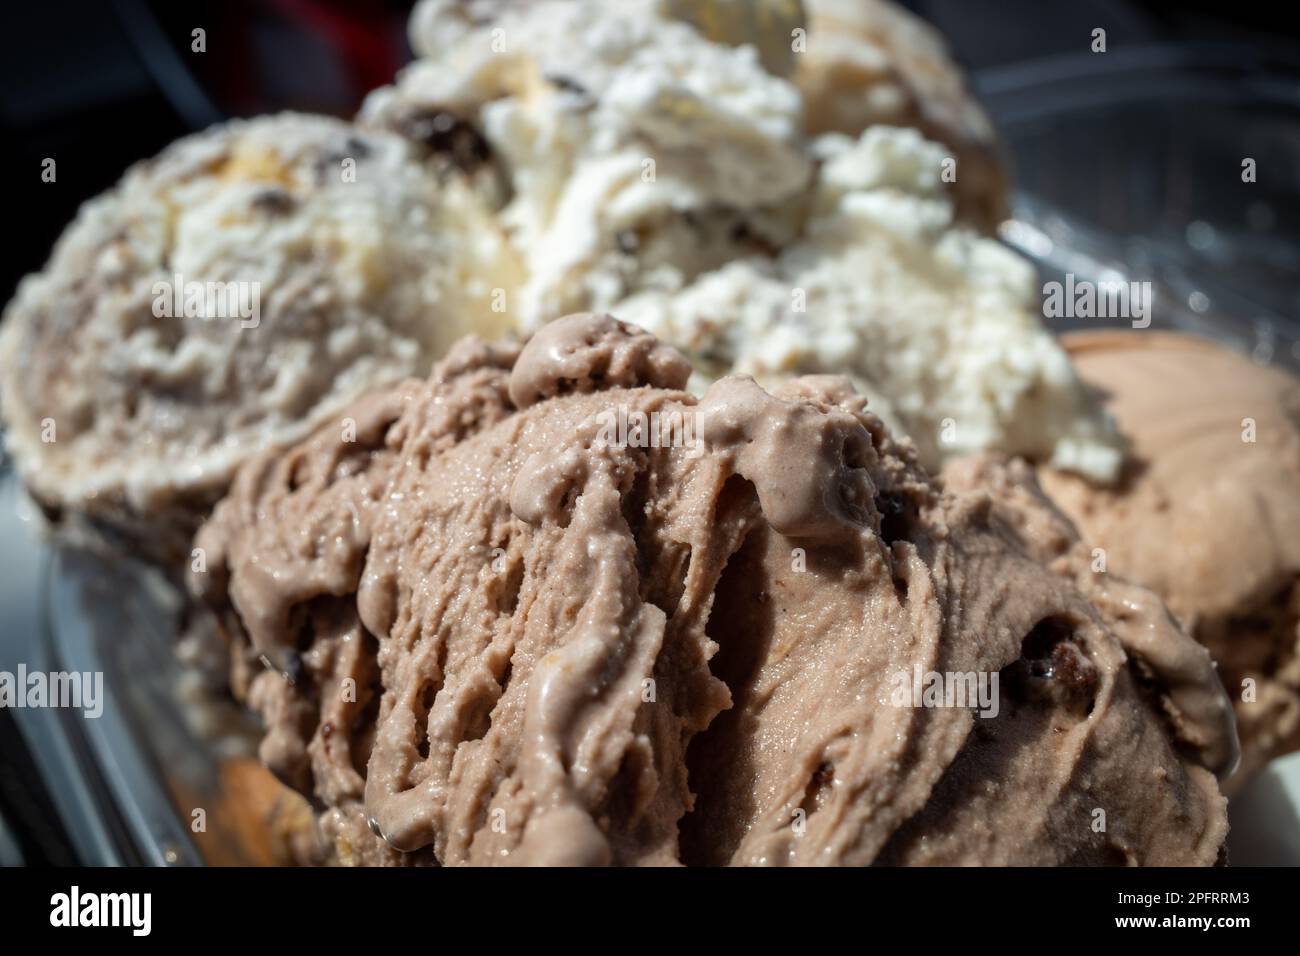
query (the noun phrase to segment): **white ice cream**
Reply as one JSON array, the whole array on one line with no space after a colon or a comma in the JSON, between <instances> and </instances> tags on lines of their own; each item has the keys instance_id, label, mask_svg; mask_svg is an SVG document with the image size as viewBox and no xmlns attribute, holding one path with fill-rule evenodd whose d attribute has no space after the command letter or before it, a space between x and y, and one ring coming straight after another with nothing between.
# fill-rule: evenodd
<instances>
[{"instance_id":1,"label":"white ice cream","mask_svg":"<svg viewBox=\"0 0 1300 956\"><path fill-rule=\"evenodd\" d=\"M781 0L748 4L749 18L736 19L734 0L685 4L671 0L542 0L536 3L424 1L412 19L412 43L423 56L390 87L371 94L362 121L399 129L412 114L446 112L480 131L508 183L500 215L524 268L523 283L508 290L508 316L525 331L570 311L604 310L644 325L687 352L708 375L735 369L765 380L791 373L844 372L853 376L883 415L912 436L928 466L979 448L1021 454L1104 479L1114 474L1121 457L1120 438L1080 385L1066 356L1042 325L1031 266L968 224L961 170L969 168L987 193L993 178L969 159L988 127L929 30L879 3L847 26L840 3L813 0L807 33L797 3ZM927 140L915 128L872 125L887 116L960 141L955 148ZM951 74L922 82L938 62ZM956 159L957 184L944 180Z\"/></svg>"},{"instance_id":2,"label":"white ice cream","mask_svg":"<svg viewBox=\"0 0 1300 956\"><path fill-rule=\"evenodd\" d=\"M27 277L9 307L0 337L0 396L9 446L32 493L51 511L85 514L127 535L139 549L162 556L188 550L188 538L238 466L266 447L295 442L366 389L424 371L451 341L473 328L490 334L495 315L483 277L508 275L510 253L484 207L463 187L433 179L408 141L332 119L286 114L221 126L181 141L130 170L118 186L84 206L40 273ZM213 282L242 298L191 299L187 289Z\"/></svg>"}]
</instances>

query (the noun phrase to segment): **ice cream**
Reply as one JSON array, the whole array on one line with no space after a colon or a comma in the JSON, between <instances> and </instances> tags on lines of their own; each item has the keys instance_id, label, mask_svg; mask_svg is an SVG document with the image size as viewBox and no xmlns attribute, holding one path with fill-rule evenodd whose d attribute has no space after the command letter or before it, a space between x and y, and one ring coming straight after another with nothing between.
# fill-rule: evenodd
<instances>
[{"instance_id":1,"label":"ice cream","mask_svg":"<svg viewBox=\"0 0 1300 956\"><path fill-rule=\"evenodd\" d=\"M1107 569L1141 581L1161 595L1191 633L1212 652L1236 706L1247 769L1300 746L1300 381L1277 368L1259 365L1207 341L1183 335L1148 332L1078 332L1065 339L1084 379L1094 385L1133 442L1134 460L1117 488L1097 488L1075 477L1045 470L1041 481L1092 545L1103 549Z\"/></svg>"},{"instance_id":2,"label":"ice cream","mask_svg":"<svg viewBox=\"0 0 1300 956\"><path fill-rule=\"evenodd\" d=\"M23 281L0 330L0 396L9 447L30 490L49 512L110 530L138 552L173 561L186 553L194 531L241 464L263 448L295 442L366 389L427 370L433 359L470 327L491 333L493 315L483 276L509 275L509 260L485 209L468 187L432 176L423 156L403 138L329 119L287 114L221 126L183 140L130 170L118 186L83 207L42 272Z\"/></svg>"},{"instance_id":3,"label":"ice cream","mask_svg":"<svg viewBox=\"0 0 1300 956\"><path fill-rule=\"evenodd\" d=\"M530 864L1214 863L1227 830L1216 778L1235 762L1232 713L1205 651L1179 632L1152 594L1114 579L1098 584L1069 525L1035 490L1027 467L985 464L951 476L946 494L840 376L798 377L771 394L746 376L724 376L697 401L685 390L690 365L644 331L604 316L576 315L546 326L523 348L464 340L422 381L378 391L347 408L354 432L328 424L299 446L249 462L196 540L205 564L190 580L244 649L236 684L267 724L261 755L279 776L313 796L336 860L352 863Z\"/></svg>"},{"instance_id":4,"label":"ice cream","mask_svg":"<svg viewBox=\"0 0 1300 956\"><path fill-rule=\"evenodd\" d=\"M977 229L1002 203L992 133L933 33L893 6L865 3L857 12L835 3L754 2L677 3L672 0L555 0L524 4L425 0L412 16L411 41L421 57L392 86L371 94L361 121L405 133L434 128L471 130L497 173L492 192L523 271L518 287L501 286L508 316L525 332L572 310L611 311L683 349L695 363L697 387L734 370L770 385L793 373L847 373L887 422L912 436L925 466L980 449L1019 454L1103 479L1113 477L1123 456L1119 437L1080 385L1060 347L1041 325L1035 275L1030 265Z\"/></svg>"},{"instance_id":5,"label":"ice cream","mask_svg":"<svg viewBox=\"0 0 1300 956\"><path fill-rule=\"evenodd\" d=\"M959 217L989 228L1005 217L1005 180L997 136L987 115L968 91L963 74L951 60L942 37L926 23L897 4L883 0L807 0L809 43L794 75L805 102L805 127L812 133L837 132L855 136L871 126L913 127L931 140L951 148L960 173L952 187Z\"/></svg>"}]
</instances>

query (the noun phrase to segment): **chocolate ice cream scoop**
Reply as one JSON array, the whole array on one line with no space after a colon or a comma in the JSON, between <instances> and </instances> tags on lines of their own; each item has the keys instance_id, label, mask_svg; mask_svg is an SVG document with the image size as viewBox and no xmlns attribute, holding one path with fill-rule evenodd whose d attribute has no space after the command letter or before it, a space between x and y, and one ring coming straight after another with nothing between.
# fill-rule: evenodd
<instances>
[{"instance_id":1,"label":"chocolate ice cream scoop","mask_svg":"<svg viewBox=\"0 0 1300 956\"><path fill-rule=\"evenodd\" d=\"M1133 462L1116 487L1098 487L1077 477L1044 468L1042 482L1091 544L1103 549L1109 570L1133 577L1161 595L1193 636L1210 650L1235 701L1248 770L1300 746L1300 380L1278 368L1259 365L1209 341L1172 333L1108 331L1067 335L1065 342L1084 379L1094 386L1133 443Z\"/></svg>"},{"instance_id":2,"label":"chocolate ice cream scoop","mask_svg":"<svg viewBox=\"0 0 1300 956\"><path fill-rule=\"evenodd\" d=\"M745 377L722 378L700 401L663 383L680 379L679 359L639 331L604 316L562 318L522 351L462 341L424 383L410 382L358 405L355 435L326 427L301 446L250 463L197 539L209 568L192 576L193 589L219 610L242 650L236 683L268 725L262 754L275 772L315 798L338 861L363 863L522 864L1214 863L1227 829L1215 772L1228 770L1235 741L1230 709L1208 664L1194 656L1173 660L1123 636L1130 622L1093 594L1070 523L992 463L947 494L839 377L797 379L771 395Z\"/></svg>"}]
</instances>

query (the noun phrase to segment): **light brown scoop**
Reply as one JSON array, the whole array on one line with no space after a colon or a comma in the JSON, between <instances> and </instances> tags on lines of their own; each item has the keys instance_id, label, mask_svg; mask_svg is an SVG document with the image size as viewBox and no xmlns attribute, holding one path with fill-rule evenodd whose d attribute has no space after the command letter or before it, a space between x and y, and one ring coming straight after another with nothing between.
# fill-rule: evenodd
<instances>
[{"instance_id":1,"label":"light brown scoop","mask_svg":"<svg viewBox=\"0 0 1300 956\"><path fill-rule=\"evenodd\" d=\"M1300 747L1300 381L1275 367L1262 366L1210 342L1180 334L1111 332L1075 333L1065 342L1085 381L1096 387L1133 444L1133 462L1117 489L1098 488L1077 477L1044 469L1044 487L1077 524L1085 539L1105 551L1109 570L1131 577L1159 593L1193 636L1209 649L1235 702L1244 748L1244 770L1253 770L1270 757Z\"/></svg>"}]
</instances>

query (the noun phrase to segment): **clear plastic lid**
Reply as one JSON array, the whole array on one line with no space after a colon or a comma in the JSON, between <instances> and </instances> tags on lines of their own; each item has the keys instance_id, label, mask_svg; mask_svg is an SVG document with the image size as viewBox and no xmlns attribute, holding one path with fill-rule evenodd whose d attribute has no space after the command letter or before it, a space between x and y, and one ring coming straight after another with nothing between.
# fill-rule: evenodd
<instances>
[{"instance_id":1,"label":"clear plastic lid","mask_svg":"<svg viewBox=\"0 0 1300 956\"><path fill-rule=\"evenodd\" d=\"M1003 238L1052 274L1153 284L1153 325L1211 336L1260 360L1300 370L1300 64L1287 54L1233 46L1206 47L1149 47L1055 58L984 72L975 84L1004 137L1014 164L1017 192ZM1085 327L1091 320L1074 320L1061 326Z\"/></svg>"}]
</instances>

